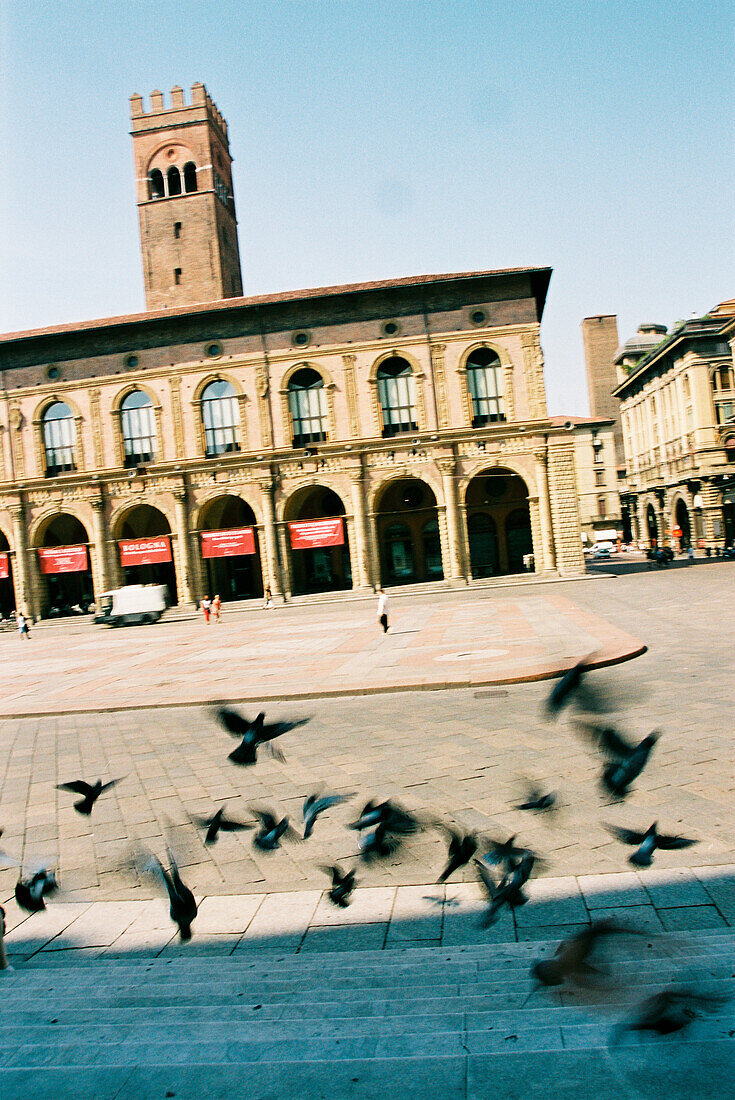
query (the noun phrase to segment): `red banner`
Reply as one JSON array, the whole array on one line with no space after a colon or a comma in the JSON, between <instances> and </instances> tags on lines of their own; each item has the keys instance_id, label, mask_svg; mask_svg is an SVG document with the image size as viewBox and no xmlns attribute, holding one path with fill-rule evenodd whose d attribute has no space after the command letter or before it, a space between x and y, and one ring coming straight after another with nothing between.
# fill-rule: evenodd
<instances>
[{"instance_id":1,"label":"red banner","mask_svg":"<svg viewBox=\"0 0 735 1100\"><path fill-rule=\"evenodd\" d=\"M170 540L168 536L153 537L130 540L121 540L119 544L121 566L145 565L160 562L172 562Z\"/></svg>"},{"instance_id":2,"label":"red banner","mask_svg":"<svg viewBox=\"0 0 735 1100\"><path fill-rule=\"evenodd\" d=\"M42 574L57 574L86 571L88 567L87 547L82 545L47 548L38 548L40 570Z\"/></svg>"},{"instance_id":3,"label":"red banner","mask_svg":"<svg viewBox=\"0 0 735 1100\"><path fill-rule=\"evenodd\" d=\"M340 517L335 519L315 520L293 522L289 523L290 540L292 549L305 549L319 547L344 545L343 521Z\"/></svg>"},{"instance_id":4,"label":"red banner","mask_svg":"<svg viewBox=\"0 0 735 1100\"><path fill-rule=\"evenodd\" d=\"M9 577L9 569L8 554L5 552L0 553L0 579L4 579Z\"/></svg>"},{"instance_id":5,"label":"red banner","mask_svg":"<svg viewBox=\"0 0 735 1100\"><path fill-rule=\"evenodd\" d=\"M255 545L254 530L251 526L242 528L200 532L203 558L224 557L246 555L251 555L255 553Z\"/></svg>"}]
</instances>

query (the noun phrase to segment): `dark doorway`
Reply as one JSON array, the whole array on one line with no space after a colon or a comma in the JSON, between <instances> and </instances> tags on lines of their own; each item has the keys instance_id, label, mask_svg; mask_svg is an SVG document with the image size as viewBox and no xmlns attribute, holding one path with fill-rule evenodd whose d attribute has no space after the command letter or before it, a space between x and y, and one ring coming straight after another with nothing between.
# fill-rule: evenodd
<instances>
[{"instance_id":1,"label":"dark doorway","mask_svg":"<svg viewBox=\"0 0 735 1100\"><path fill-rule=\"evenodd\" d=\"M16 607L13 579L13 564L10 552L10 547L7 539L4 534L0 531L0 554L7 554L8 578L0 578L0 617L7 618Z\"/></svg>"},{"instance_id":2,"label":"dark doorway","mask_svg":"<svg viewBox=\"0 0 735 1100\"><path fill-rule=\"evenodd\" d=\"M406 478L393 481L384 489L377 506L377 531L380 550L382 583L389 586L439 580L444 577L436 498L432 490L426 483L415 478Z\"/></svg>"},{"instance_id":3,"label":"dark doorway","mask_svg":"<svg viewBox=\"0 0 735 1100\"><path fill-rule=\"evenodd\" d=\"M156 537L171 534L170 526L164 514L153 506L147 505L138 505L128 512L120 524L117 536L118 540L131 540ZM167 585L169 594L169 604L178 604L178 597L175 568L173 561L157 562L142 565L122 566L124 585L145 584Z\"/></svg>"},{"instance_id":4,"label":"dark doorway","mask_svg":"<svg viewBox=\"0 0 735 1100\"><path fill-rule=\"evenodd\" d=\"M255 598L263 595L262 573L255 513L250 506L238 496L226 495L206 504L200 523L200 531L232 530L245 527L254 529L255 553L232 556L203 558L205 580L208 596L219 595L223 602Z\"/></svg>"},{"instance_id":5,"label":"dark doorway","mask_svg":"<svg viewBox=\"0 0 735 1100\"><path fill-rule=\"evenodd\" d=\"M658 527L654 507L649 504L646 511L646 520L649 543L651 547L656 547L658 544Z\"/></svg>"},{"instance_id":6,"label":"dark doorway","mask_svg":"<svg viewBox=\"0 0 735 1100\"><path fill-rule=\"evenodd\" d=\"M352 588L352 575L347 526L343 519L342 524L344 543L340 545L314 546L306 549L292 549L289 528L286 532L291 564L292 590L295 595ZM329 519L336 519L345 515L345 509L341 499L334 491L322 486L313 486L296 492L287 503L285 517L288 522Z\"/></svg>"},{"instance_id":7,"label":"dark doorway","mask_svg":"<svg viewBox=\"0 0 735 1100\"><path fill-rule=\"evenodd\" d=\"M84 545L87 549L87 568L82 571L59 573L40 574L43 594L42 595L41 617L58 617L84 613L93 601L94 593L92 574L89 564L89 542L87 530L78 519L70 514L61 513L51 519L46 527L40 543L41 548L47 548Z\"/></svg>"},{"instance_id":8,"label":"dark doorway","mask_svg":"<svg viewBox=\"0 0 735 1100\"><path fill-rule=\"evenodd\" d=\"M686 550L692 545L691 540L691 527L689 513L687 508L683 500L679 499L676 506L675 515L676 526L680 528L682 533L679 537L680 545L680 550Z\"/></svg>"},{"instance_id":9,"label":"dark doorway","mask_svg":"<svg viewBox=\"0 0 735 1100\"><path fill-rule=\"evenodd\" d=\"M471 572L474 579L493 575L525 572L524 559L533 554L533 545L527 485L520 476L504 468L490 468L475 476L468 485L465 499Z\"/></svg>"}]
</instances>

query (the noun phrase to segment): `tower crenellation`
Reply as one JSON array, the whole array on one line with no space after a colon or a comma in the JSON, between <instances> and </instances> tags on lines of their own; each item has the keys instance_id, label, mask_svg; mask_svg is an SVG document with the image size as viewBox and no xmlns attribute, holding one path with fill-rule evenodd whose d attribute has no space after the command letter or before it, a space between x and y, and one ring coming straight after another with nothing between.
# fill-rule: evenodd
<instances>
[{"instance_id":1,"label":"tower crenellation","mask_svg":"<svg viewBox=\"0 0 735 1100\"><path fill-rule=\"evenodd\" d=\"M156 309L188 305L241 296L242 283L227 123L202 83L198 82L191 87L191 102L187 104L184 90L176 84L167 98L160 90L152 91L148 110L141 94L130 96L131 126L136 172L137 192L147 309Z\"/></svg>"}]
</instances>

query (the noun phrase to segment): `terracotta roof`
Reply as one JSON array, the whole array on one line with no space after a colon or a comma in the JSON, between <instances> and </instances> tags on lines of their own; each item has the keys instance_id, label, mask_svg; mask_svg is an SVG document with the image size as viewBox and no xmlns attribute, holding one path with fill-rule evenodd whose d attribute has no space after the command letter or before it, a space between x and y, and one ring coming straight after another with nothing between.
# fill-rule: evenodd
<instances>
[{"instance_id":1,"label":"terracotta roof","mask_svg":"<svg viewBox=\"0 0 735 1100\"><path fill-rule=\"evenodd\" d=\"M710 311L710 316L717 317L726 317L735 316L735 298L733 298L720 303Z\"/></svg>"},{"instance_id":2,"label":"terracotta roof","mask_svg":"<svg viewBox=\"0 0 735 1100\"><path fill-rule=\"evenodd\" d=\"M164 318L169 318L272 304L303 301L320 297L338 296L367 291L382 290L419 285L427 285L468 279L521 274L551 274L551 267L520 267L512 268L441 274L427 274L391 279L304 289L247 297L230 298L212 302L204 302L183 307L114 316L85 321L0 334L0 342L48 335L79 332L116 325L132 324Z\"/></svg>"}]
</instances>

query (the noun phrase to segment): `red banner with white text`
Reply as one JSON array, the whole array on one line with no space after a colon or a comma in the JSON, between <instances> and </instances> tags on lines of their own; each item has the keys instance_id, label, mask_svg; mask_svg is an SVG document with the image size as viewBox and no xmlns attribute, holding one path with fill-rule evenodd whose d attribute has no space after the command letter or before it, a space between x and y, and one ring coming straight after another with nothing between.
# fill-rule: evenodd
<instances>
[{"instance_id":1,"label":"red banner with white text","mask_svg":"<svg viewBox=\"0 0 735 1100\"><path fill-rule=\"evenodd\" d=\"M47 548L41 548L37 550L39 561L40 572L46 575L87 571L88 567L87 547L83 545L75 545Z\"/></svg>"},{"instance_id":2,"label":"red banner with white text","mask_svg":"<svg viewBox=\"0 0 735 1100\"><path fill-rule=\"evenodd\" d=\"M121 566L145 565L160 562L172 562L170 540L168 536L153 537L131 540L121 540L119 544Z\"/></svg>"},{"instance_id":3,"label":"red banner with white text","mask_svg":"<svg viewBox=\"0 0 735 1100\"><path fill-rule=\"evenodd\" d=\"M290 540L292 549L303 549L343 545L344 539L343 521L340 517L335 519L313 520L293 522L289 523Z\"/></svg>"},{"instance_id":4,"label":"red banner with white text","mask_svg":"<svg viewBox=\"0 0 735 1100\"><path fill-rule=\"evenodd\" d=\"M0 554L0 579L5 579L9 577L9 564L8 555L5 551Z\"/></svg>"},{"instance_id":5,"label":"red banner with white text","mask_svg":"<svg viewBox=\"0 0 735 1100\"><path fill-rule=\"evenodd\" d=\"M203 558L224 557L246 555L251 555L255 553L255 545L254 530L251 526L242 528L200 532Z\"/></svg>"}]
</instances>

